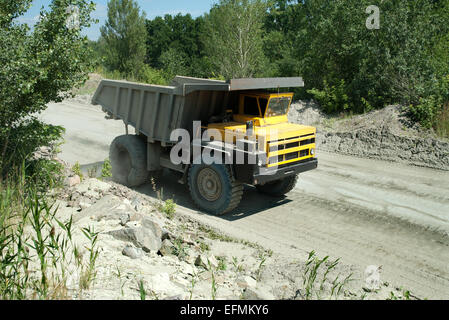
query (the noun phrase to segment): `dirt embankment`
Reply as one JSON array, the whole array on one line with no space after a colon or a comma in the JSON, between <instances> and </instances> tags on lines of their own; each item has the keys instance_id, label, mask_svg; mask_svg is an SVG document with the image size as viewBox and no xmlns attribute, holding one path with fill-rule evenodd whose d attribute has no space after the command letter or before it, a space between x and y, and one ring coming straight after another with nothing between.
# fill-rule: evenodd
<instances>
[{"instance_id":1,"label":"dirt embankment","mask_svg":"<svg viewBox=\"0 0 449 320\"><path fill-rule=\"evenodd\" d=\"M289 120L296 123L316 126L318 132L317 141L318 149L320 150L367 158L372 158L405 163L415 165L445 170L449 170L449 142L438 138L434 135L423 129L419 125L411 123L400 106L391 106L365 114L344 118L329 117L321 113L316 103L309 101L298 101L293 103L289 115Z\"/></svg>"}]
</instances>

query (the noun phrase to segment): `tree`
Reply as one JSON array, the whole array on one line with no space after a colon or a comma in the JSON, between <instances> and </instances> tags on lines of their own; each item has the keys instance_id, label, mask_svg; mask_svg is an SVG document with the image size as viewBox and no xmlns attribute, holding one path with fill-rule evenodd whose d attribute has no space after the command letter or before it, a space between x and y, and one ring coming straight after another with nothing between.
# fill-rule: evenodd
<instances>
[{"instance_id":1,"label":"tree","mask_svg":"<svg viewBox=\"0 0 449 320\"><path fill-rule=\"evenodd\" d=\"M214 5L208 14L205 15L206 25L206 31L204 41L207 53L218 73L227 78L241 78L257 76L263 72L263 67L265 64L265 57L263 51L263 24L267 6L266 2L261 0L220 0L218 4Z\"/></svg>"},{"instance_id":2,"label":"tree","mask_svg":"<svg viewBox=\"0 0 449 320\"><path fill-rule=\"evenodd\" d=\"M95 6L86 0L53 0L49 6L49 10L42 10L38 21L31 32L29 25L19 23L17 18L24 14L31 4L32 0L0 0L0 154L0 177L4 176L13 167L20 164L39 146L46 145L59 138L63 128L46 125L38 120L37 114L46 109L46 105L51 101L58 102L72 95L72 89L81 85L87 78L92 65L87 47L87 37L83 36L81 32L85 27L89 27L92 21L90 14ZM75 7L79 11L77 27L72 27L66 24Z\"/></svg>"},{"instance_id":3,"label":"tree","mask_svg":"<svg viewBox=\"0 0 449 320\"><path fill-rule=\"evenodd\" d=\"M204 46L201 40L201 36L204 32L204 18L200 17L193 19L190 14L183 15L178 14L174 16L167 15L146 21L148 34L147 45L147 57L146 62L155 68L163 68L169 79L174 74L201 77L206 77L210 75L210 69L205 57Z\"/></svg>"},{"instance_id":4,"label":"tree","mask_svg":"<svg viewBox=\"0 0 449 320\"><path fill-rule=\"evenodd\" d=\"M428 96L439 90L440 69L447 69L441 61L448 61L444 40L448 32L448 20L447 1L418 0L410 1L330 0L307 0L301 1L277 0L271 8L265 26L270 32L283 34L283 42L288 44L285 54L279 54L283 48L273 40L265 43L271 63L279 63L279 70L282 76L292 72L303 76L307 89L316 88L311 92L316 97L326 98L326 103L333 106L332 110L340 112L346 110L361 112L393 103L411 104L415 105L420 103L422 97ZM377 5L380 10L380 29L369 30L366 26L367 15L366 10L369 5Z\"/></svg>"},{"instance_id":5,"label":"tree","mask_svg":"<svg viewBox=\"0 0 449 320\"><path fill-rule=\"evenodd\" d=\"M105 26L101 27L101 35L104 45L105 65L112 71L117 70L121 73L128 76L137 75L141 70L143 66L146 54L146 47L147 33L145 25L145 13L140 14L140 9L136 1L132 0L110 0L108 3L108 17Z\"/></svg>"}]
</instances>

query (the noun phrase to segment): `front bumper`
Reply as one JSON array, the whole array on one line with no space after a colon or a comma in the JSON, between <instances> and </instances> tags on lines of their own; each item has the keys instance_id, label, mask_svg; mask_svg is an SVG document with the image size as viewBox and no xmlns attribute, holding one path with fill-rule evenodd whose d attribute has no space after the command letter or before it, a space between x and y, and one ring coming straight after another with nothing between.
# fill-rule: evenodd
<instances>
[{"instance_id":1,"label":"front bumper","mask_svg":"<svg viewBox=\"0 0 449 320\"><path fill-rule=\"evenodd\" d=\"M308 160L304 162L294 163L290 165L280 168L273 168L265 169L267 168L262 169L259 173L254 174L253 181L254 185L261 185L270 182L282 179L286 177L298 174L304 172L312 170L317 168L318 164L318 158L313 158L312 160Z\"/></svg>"}]
</instances>

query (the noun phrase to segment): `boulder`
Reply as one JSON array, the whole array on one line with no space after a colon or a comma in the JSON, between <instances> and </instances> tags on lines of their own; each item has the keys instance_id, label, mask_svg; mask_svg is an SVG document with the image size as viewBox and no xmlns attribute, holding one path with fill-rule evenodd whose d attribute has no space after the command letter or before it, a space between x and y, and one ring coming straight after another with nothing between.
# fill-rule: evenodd
<instances>
[{"instance_id":1,"label":"boulder","mask_svg":"<svg viewBox=\"0 0 449 320\"><path fill-rule=\"evenodd\" d=\"M164 256L168 256L173 255L173 252L174 246L170 240L166 239L164 240L163 241L160 250L159 250L162 255Z\"/></svg>"},{"instance_id":2,"label":"boulder","mask_svg":"<svg viewBox=\"0 0 449 320\"><path fill-rule=\"evenodd\" d=\"M129 242L133 243L136 247L141 248L146 252L152 252L150 251L158 252L162 246L161 238L157 235L150 229L142 227L132 227L111 231L107 233L111 235L115 238L122 241Z\"/></svg>"},{"instance_id":3,"label":"boulder","mask_svg":"<svg viewBox=\"0 0 449 320\"><path fill-rule=\"evenodd\" d=\"M133 247L131 246L127 246L123 249L122 254L131 258L132 259L137 259L142 257L144 253L142 249Z\"/></svg>"},{"instance_id":4,"label":"boulder","mask_svg":"<svg viewBox=\"0 0 449 320\"><path fill-rule=\"evenodd\" d=\"M143 227L149 230L159 238L162 239L163 233L161 226L154 220L150 218L146 217L144 217L141 222Z\"/></svg>"},{"instance_id":5,"label":"boulder","mask_svg":"<svg viewBox=\"0 0 449 320\"><path fill-rule=\"evenodd\" d=\"M130 220L130 215L129 213L125 213L123 214L119 217L120 223L120 225L125 226L126 226L126 225L131 219Z\"/></svg>"},{"instance_id":6,"label":"boulder","mask_svg":"<svg viewBox=\"0 0 449 320\"><path fill-rule=\"evenodd\" d=\"M132 215L136 214L135 210L131 206L126 204L119 198L115 196L111 195L107 195L101 199L91 206L85 209L78 214L74 216L74 221L76 222L86 217L92 216L98 221L103 219L108 220L119 220L124 215L132 216Z\"/></svg>"},{"instance_id":7,"label":"boulder","mask_svg":"<svg viewBox=\"0 0 449 320\"><path fill-rule=\"evenodd\" d=\"M77 175L74 176L65 178L64 185L69 187L73 187L79 185L81 182L81 180L79 176Z\"/></svg>"},{"instance_id":8,"label":"boulder","mask_svg":"<svg viewBox=\"0 0 449 320\"><path fill-rule=\"evenodd\" d=\"M111 189L111 185L107 183L101 181L95 178L91 178L84 181L75 188L75 191L79 192L80 194L84 194L88 192L89 191L93 191L101 193L105 193Z\"/></svg>"}]
</instances>

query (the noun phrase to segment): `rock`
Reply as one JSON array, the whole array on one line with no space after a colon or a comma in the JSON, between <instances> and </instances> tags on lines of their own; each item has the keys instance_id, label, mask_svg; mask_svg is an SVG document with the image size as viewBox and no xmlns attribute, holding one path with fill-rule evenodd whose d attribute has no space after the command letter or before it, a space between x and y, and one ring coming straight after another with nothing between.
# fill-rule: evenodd
<instances>
[{"instance_id":1,"label":"rock","mask_svg":"<svg viewBox=\"0 0 449 320\"><path fill-rule=\"evenodd\" d=\"M129 221L133 222L140 221L144 218L143 217L140 213L135 212L134 214L130 215L130 219Z\"/></svg>"},{"instance_id":2,"label":"rock","mask_svg":"<svg viewBox=\"0 0 449 320\"><path fill-rule=\"evenodd\" d=\"M98 200L95 204L84 210L81 213L74 216L74 221L76 222L88 216L94 216L98 222L103 219L110 220L120 220L121 216L126 214L130 216L136 213L134 209L129 205L124 204L118 197L112 195L108 195Z\"/></svg>"},{"instance_id":3,"label":"rock","mask_svg":"<svg viewBox=\"0 0 449 320\"><path fill-rule=\"evenodd\" d=\"M254 287L249 287L244 290L244 291L242 295L242 298L246 300L276 300L275 296L269 292L269 290L265 288L261 287L253 288Z\"/></svg>"},{"instance_id":4,"label":"rock","mask_svg":"<svg viewBox=\"0 0 449 320\"><path fill-rule=\"evenodd\" d=\"M166 239L164 240L163 241L160 250L159 250L162 255L165 256L173 255L173 252L174 246L170 240Z\"/></svg>"},{"instance_id":5,"label":"rock","mask_svg":"<svg viewBox=\"0 0 449 320\"><path fill-rule=\"evenodd\" d=\"M143 250L139 248L135 248L131 246L127 246L123 249L122 254L131 258L132 259L137 259L142 257L144 253L143 254Z\"/></svg>"},{"instance_id":6,"label":"rock","mask_svg":"<svg viewBox=\"0 0 449 320\"><path fill-rule=\"evenodd\" d=\"M154 235L160 239L162 239L162 235L163 235L162 229L158 223L152 219L147 217L144 217L142 220L142 226L145 228L150 230Z\"/></svg>"},{"instance_id":7,"label":"rock","mask_svg":"<svg viewBox=\"0 0 449 320\"><path fill-rule=\"evenodd\" d=\"M72 187L80 184L81 182L81 180L79 176L77 175L74 176L65 178L64 185L69 186L67 187Z\"/></svg>"},{"instance_id":8,"label":"rock","mask_svg":"<svg viewBox=\"0 0 449 320\"><path fill-rule=\"evenodd\" d=\"M92 204L87 202L81 201L80 201L78 205L82 210L84 210L92 206Z\"/></svg>"},{"instance_id":9,"label":"rock","mask_svg":"<svg viewBox=\"0 0 449 320\"><path fill-rule=\"evenodd\" d=\"M253 278L249 276L240 276L236 281L237 285L242 288L249 288L249 287L253 288L257 286L257 281Z\"/></svg>"},{"instance_id":10,"label":"rock","mask_svg":"<svg viewBox=\"0 0 449 320\"><path fill-rule=\"evenodd\" d=\"M101 181L95 178L91 178L84 181L75 188L75 190L81 194L84 194L89 191L95 191L100 193L104 193L110 190L111 189L111 185L107 183Z\"/></svg>"},{"instance_id":11,"label":"rock","mask_svg":"<svg viewBox=\"0 0 449 320\"><path fill-rule=\"evenodd\" d=\"M170 278L171 278L171 281L180 286L186 289L190 287L192 282L182 277L181 275L177 274L172 274Z\"/></svg>"},{"instance_id":12,"label":"rock","mask_svg":"<svg viewBox=\"0 0 449 320\"><path fill-rule=\"evenodd\" d=\"M218 262L215 257L215 256L211 254L212 255L199 254L201 255L198 255L195 261L195 265L198 266L202 267L208 270L209 270L209 264L210 262L210 266L215 269L218 267Z\"/></svg>"},{"instance_id":13,"label":"rock","mask_svg":"<svg viewBox=\"0 0 449 320\"><path fill-rule=\"evenodd\" d=\"M162 246L161 238L156 235L149 229L142 227L138 228L127 228L111 231L107 233L111 235L115 238L119 240L133 243L136 247L141 248L146 252L152 252L150 251L158 252Z\"/></svg>"},{"instance_id":14,"label":"rock","mask_svg":"<svg viewBox=\"0 0 449 320\"><path fill-rule=\"evenodd\" d=\"M136 197L132 199L130 203L133 208L138 212L142 210L142 204L140 200Z\"/></svg>"},{"instance_id":15,"label":"rock","mask_svg":"<svg viewBox=\"0 0 449 320\"><path fill-rule=\"evenodd\" d=\"M380 273L381 267L373 265L371 265L366 268L365 272L366 280L365 278L365 283L363 287L363 290L368 291L366 292L376 291L381 289L382 283L380 277Z\"/></svg>"},{"instance_id":16,"label":"rock","mask_svg":"<svg viewBox=\"0 0 449 320\"><path fill-rule=\"evenodd\" d=\"M180 287L176 285L170 281L170 277L168 273L160 273L151 277L148 282L148 287L152 290L158 294L164 294L169 297L171 297L179 295L184 295L184 293L185 289Z\"/></svg>"},{"instance_id":17,"label":"rock","mask_svg":"<svg viewBox=\"0 0 449 320\"><path fill-rule=\"evenodd\" d=\"M184 250L185 256L184 254L183 261L184 261L189 264L194 265L198 255L198 252L193 249L194 248L189 247Z\"/></svg>"},{"instance_id":18,"label":"rock","mask_svg":"<svg viewBox=\"0 0 449 320\"><path fill-rule=\"evenodd\" d=\"M193 275L197 274L197 271L195 267L190 264L186 263L183 263L179 271L180 271L180 273L188 275Z\"/></svg>"},{"instance_id":19,"label":"rock","mask_svg":"<svg viewBox=\"0 0 449 320\"><path fill-rule=\"evenodd\" d=\"M126 224L130 221L130 217L129 213L124 213L126 214L122 214L119 218L120 221L120 225L125 226L126 226Z\"/></svg>"}]
</instances>

